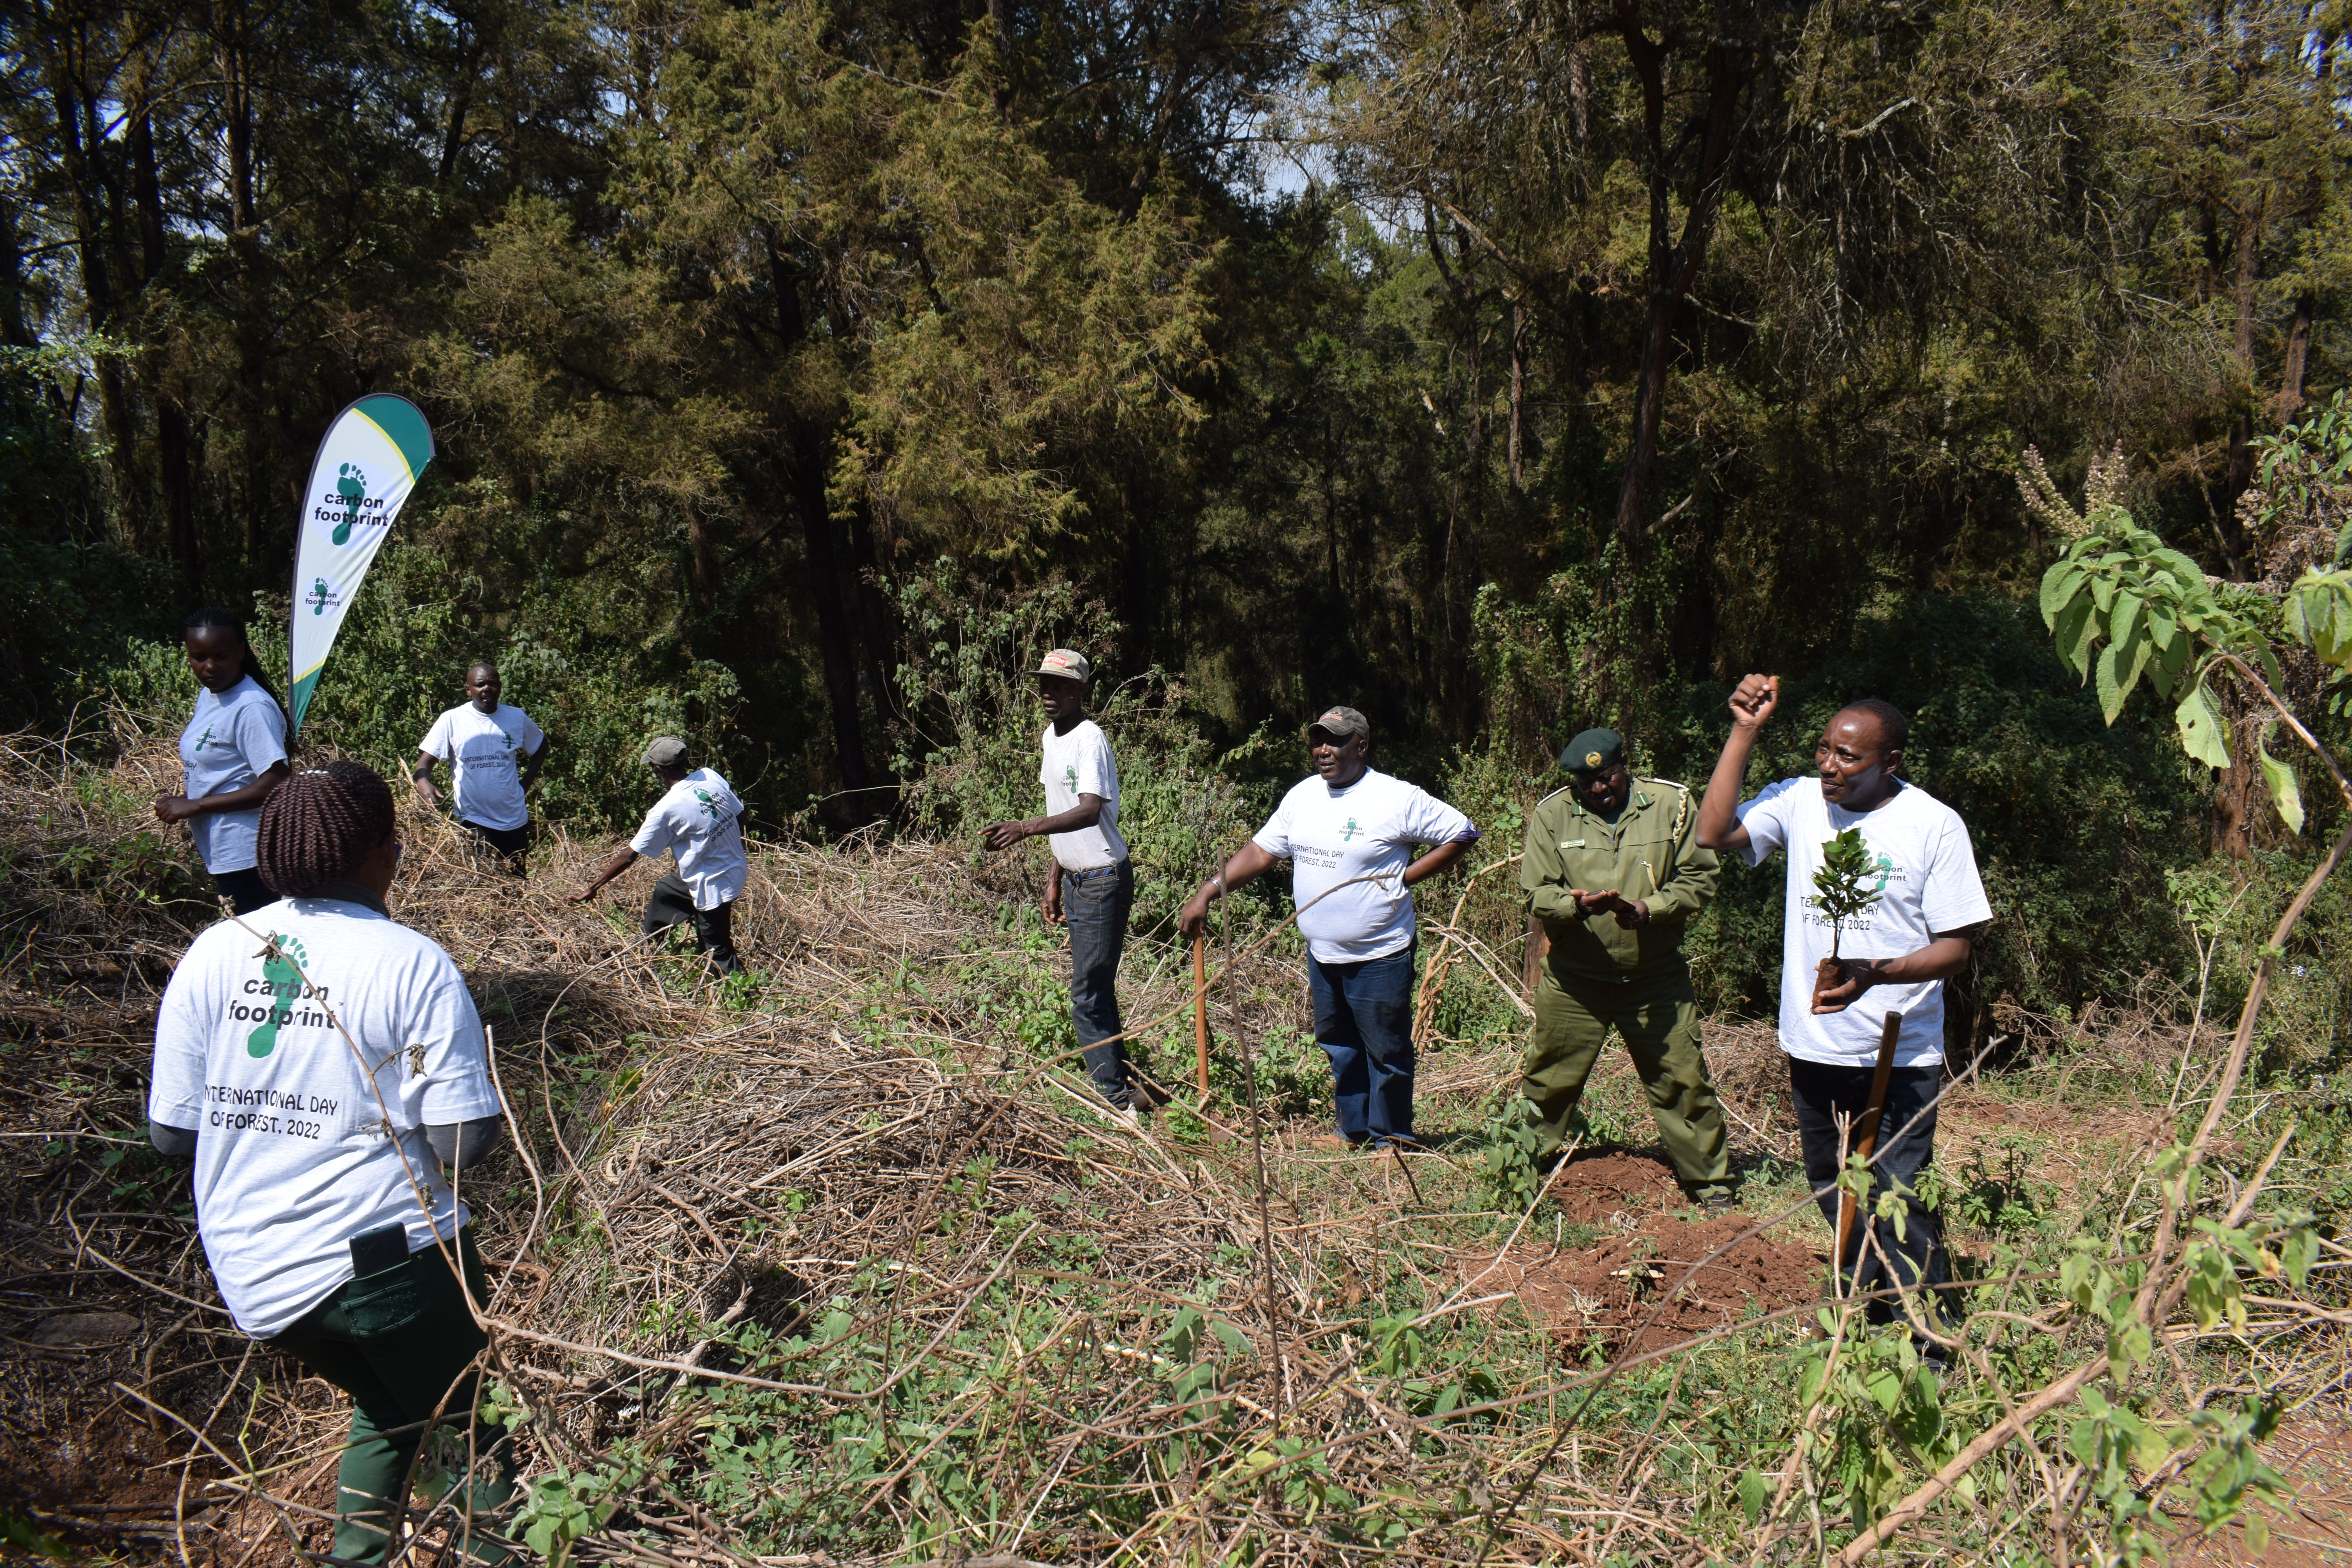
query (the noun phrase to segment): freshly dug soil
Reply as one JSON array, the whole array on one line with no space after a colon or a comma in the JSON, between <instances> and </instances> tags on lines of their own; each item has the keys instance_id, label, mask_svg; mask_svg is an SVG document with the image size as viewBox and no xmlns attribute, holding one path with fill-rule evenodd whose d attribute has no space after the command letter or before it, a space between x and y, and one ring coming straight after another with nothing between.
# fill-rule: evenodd
<instances>
[{"instance_id":1,"label":"freshly dug soil","mask_svg":"<svg viewBox=\"0 0 2352 1568\"><path fill-rule=\"evenodd\" d=\"M1611 1355L1644 1353L1773 1310L1807 1304L1820 1296L1825 1262L1808 1247L1758 1237L1733 1244L1756 1224L1750 1216L1731 1213L1703 1218L1685 1205L1670 1167L1653 1155L1612 1151L1575 1161L1553 1187L1566 1222L1602 1228L1604 1235L1588 1247L1558 1247L1543 1241L1517 1247L1479 1283L1481 1291L1510 1290L1562 1334L1566 1354L1580 1354L1597 1339ZM1492 1257L1467 1263L1470 1275L1486 1269ZM1685 1284L1684 1273L1706 1260Z\"/></svg>"},{"instance_id":2,"label":"freshly dug soil","mask_svg":"<svg viewBox=\"0 0 2352 1568\"><path fill-rule=\"evenodd\" d=\"M1568 1223L1608 1227L1617 1215L1642 1216L1685 1207L1685 1199L1671 1165L1654 1155L1640 1152L1617 1150L1578 1154L1551 1184L1551 1194Z\"/></svg>"}]
</instances>

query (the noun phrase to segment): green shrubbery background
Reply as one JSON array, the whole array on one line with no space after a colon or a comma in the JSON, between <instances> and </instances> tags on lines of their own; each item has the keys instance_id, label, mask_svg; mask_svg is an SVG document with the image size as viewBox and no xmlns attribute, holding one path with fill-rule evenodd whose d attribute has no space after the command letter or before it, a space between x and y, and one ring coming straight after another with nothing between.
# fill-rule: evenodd
<instances>
[{"instance_id":1,"label":"green shrubbery background","mask_svg":"<svg viewBox=\"0 0 2352 1568\"><path fill-rule=\"evenodd\" d=\"M2233 1011L2270 918L2308 867L2311 835L2237 862L2203 856L2210 786L2168 738L2130 714L2112 728L2057 658L2031 607L1976 594L1910 597L1861 619L1852 644L1784 680L1783 708L1753 764L1748 788L1810 770L1811 740L1835 708L1858 695L1883 695L1914 716L1907 773L1967 820L1998 917L1951 1008L1953 1048L1970 1052L1997 1032L2056 1042L2088 1006L2179 1008L2197 986L2196 919L2214 943L2209 1015ZM740 784L762 832L824 835L825 816L766 776L736 725L746 699L724 664L598 636L596 609L566 589L494 612L478 590L435 601L432 563L395 543L360 597L314 704L308 736L399 775L435 714L462 700L462 668L478 656L499 662L509 700L530 711L556 740L537 805L542 819L598 835L634 824L650 795L635 757L649 734L685 733ZM883 829L957 839L1002 886L1042 878L1042 846L992 858L976 847L982 826L1042 810L1036 752L1043 721L1026 672L1046 647L1116 646L1110 611L1063 581L1014 595L990 593L950 560L890 586L908 635L891 692L893 766L908 784L877 792ZM1229 742L1175 676L1101 668L1089 710L1113 739L1122 775L1122 825L1138 865L1137 932L1172 941L1175 909L1308 769L1302 741L1265 725ZM1703 788L1727 728L1720 687L1680 682L1648 693L1648 721L1561 703L1531 742L1504 735L1454 752L1387 747L1376 762L1461 805L1486 834L1479 861L1517 853L1528 807L1563 782L1545 752L1557 737L1600 720L1626 726L1639 769ZM1719 898L1694 925L1688 948L1707 1005L1767 1018L1776 1010L1784 871L1727 863ZM2351 975L2339 951L2352 936L2352 905L2331 885L2307 921L2264 1020L2265 1044L2283 1058L2310 1061L2339 1051ZM64 678L84 708L110 701L173 732L196 690L175 642L120 636L109 658ZM1543 704L1544 647L1573 628L1519 620L1486 627L1486 654L1517 702ZM1465 902L1465 920L1515 965L1523 916L1511 868L1477 878ZM282 606L257 604L257 637L266 665L283 668ZM1288 907L1279 874L1236 905L1252 929ZM1511 1027L1507 1014L1455 998L1441 1028ZM1452 879L1423 892L1423 920L1443 920L1464 892Z\"/></svg>"}]
</instances>

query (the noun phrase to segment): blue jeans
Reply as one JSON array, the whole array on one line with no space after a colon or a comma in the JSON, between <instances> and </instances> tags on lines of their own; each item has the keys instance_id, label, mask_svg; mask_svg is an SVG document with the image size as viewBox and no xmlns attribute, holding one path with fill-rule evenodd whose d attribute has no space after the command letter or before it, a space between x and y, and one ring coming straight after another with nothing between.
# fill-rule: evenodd
<instances>
[{"instance_id":1,"label":"blue jeans","mask_svg":"<svg viewBox=\"0 0 2352 1568\"><path fill-rule=\"evenodd\" d=\"M1349 1141L1382 1142L1412 1136L1412 1089L1415 1058L1412 1039L1415 946L1411 944L1393 954L1358 963L1325 963L1309 955L1307 964L1318 1042L1328 1056L1334 1075L1339 1132Z\"/></svg>"},{"instance_id":2,"label":"blue jeans","mask_svg":"<svg viewBox=\"0 0 2352 1568\"><path fill-rule=\"evenodd\" d=\"M1127 1052L1124 1039L1098 1046L1095 1043L1124 1033L1116 992L1116 979L1133 900L1134 877L1131 860L1113 866L1086 872L1062 872L1062 903L1071 943L1072 968L1071 993L1076 1034L1090 1079L1103 1098L1114 1107L1128 1107L1130 1092L1126 1072Z\"/></svg>"}]
</instances>

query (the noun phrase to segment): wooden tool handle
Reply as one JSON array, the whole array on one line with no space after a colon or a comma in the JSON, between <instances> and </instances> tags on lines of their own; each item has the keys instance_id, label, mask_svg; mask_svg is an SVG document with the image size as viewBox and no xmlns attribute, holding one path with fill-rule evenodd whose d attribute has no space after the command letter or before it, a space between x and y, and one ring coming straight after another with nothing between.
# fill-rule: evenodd
<instances>
[{"instance_id":1,"label":"wooden tool handle","mask_svg":"<svg viewBox=\"0 0 2352 1568\"><path fill-rule=\"evenodd\" d=\"M1902 1014L1890 1011L1885 1017L1867 1110L1860 1128L1860 1152L1866 1160L1874 1153L1883 1109L1887 1092L1902 1022Z\"/></svg>"},{"instance_id":2,"label":"wooden tool handle","mask_svg":"<svg viewBox=\"0 0 2352 1568\"><path fill-rule=\"evenodd\" d=\"M1204 1104L1209 1090L1209 1037L1206 1008L1204 936L1196 936L1192 948L1196 1044L1197 1087Z\"/></svg>"},{"instance_id":3,"label":"wooden tool handle","mask_svg":"<svg viewBox=\"0 0 2352 1568\"><path fill-rule=\"evenodd\" d=\"M1868 1106L1858 1127L1859 1136L1856 1151L1865 1162L1874 1154L1876 1140L1902 1024L1902 1014L1891 1011L1885 1016ZM1833 1269L1840 1282L1839 1295L1843 1296L1846 1250L1855 1216L1855 1200L1852 1192L1841 1188Z\"/></svg>"}]
</instances>

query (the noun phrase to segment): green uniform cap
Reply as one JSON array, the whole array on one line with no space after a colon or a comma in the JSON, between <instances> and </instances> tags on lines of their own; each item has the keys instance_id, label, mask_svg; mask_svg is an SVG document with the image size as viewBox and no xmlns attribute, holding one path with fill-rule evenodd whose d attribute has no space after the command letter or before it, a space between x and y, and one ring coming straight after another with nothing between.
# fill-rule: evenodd
<instances>
[{"instance_id":1,"label":"green uniform cap","mask_svg":"<svg viewBox=\"0 0 2352 1568\"><path fill-rule=\"evenodd\" d=\"M1559 760L1562 769L1580 773L1596 772L1622 762L1624 755L1624 744L1622 737L1612 730L1594 727L1580 733L1563 749Z\"/></svg>"}]
</instances>

